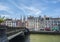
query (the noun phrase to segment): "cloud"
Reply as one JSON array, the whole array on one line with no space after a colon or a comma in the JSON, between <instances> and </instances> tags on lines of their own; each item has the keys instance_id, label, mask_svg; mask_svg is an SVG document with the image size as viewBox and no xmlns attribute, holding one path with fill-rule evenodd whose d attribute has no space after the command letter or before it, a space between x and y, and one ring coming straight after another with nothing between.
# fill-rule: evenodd
<instances>
[{"instance_id":1,"label":"cloud","mask_svg":"<svg viewBox=\"0 0 60 42\"><path fill-rule=\"evenodd\" d=\"M55 14L60 14L60 9L56 9L54 10Z\"/></svg>"},{"instance_id":2,"label":"cloud","mask_svg":"<svg viewBox=\"0 0 60 42\"><path fill-rule=\"evenodd\" d=\"M16 7L20 10L24 12L22 13L25 13L25 11L21 6L17 5L14 1L10 0L7 0L10 2ZM21 3L20 2L20 4L21 4Z\"/></svg>"},{"instance_id":3,"label":"cloud","mask_svg":"<svg viewBox=\"0 0 60 42\"><path fill-rule=\"evenodd\" d=\"M5 18L11 18L11 16L10 16L11 14L13 14L13 12L10 7L3 3L0 3L0 11L2 12L0 14L2 17L5 17ZM10 14L10 15L9 14Z\"/></svg>"},{"instance_id":4,"label":"cloud","mask_svg":"<svg viewBox=\"0 0 60 42\"><path fill-rule=\"evenodd\" d=\"M51 3L55 3L55 4L59 2L60 2L60 0L52 0Z\"/></svg>"},{"instance_id":5,"label":"cloud","mask_svg":"<svg viewBox=\"0 0 60 42\"><path fill-rule=\"evenodd\" d=\"M5 6L0 4L0 10L5 10L5 11L9 10L9 8Z\"/></svg>"},{"instance_id":6,"label":"cloud","mask_svg":"<svg viewBox=\"0 0 60 42\"><path fill-rule=\"evenodd\" d=\"M24 8L27 13L28 11L28 15L34 15L39 16L37 15L41 14L42 11L32 6L30 7L26 6L22 7Z\"/></svg>"},{"instance_id":7,"label":"cloud","mask_svg":"<svg viewBox=\"0 0 60 42\"><path fill-rule=\"evenodd\" d=\"M9 0L11 3L15 5L18 9L22 10L25 15L39 15L41 12L42 11L32 6L27 6L21 3L19 4L21 5L17 5L14 1Z\"/></svg>"},{"instance_id":8,"label":"cloud","mask_svg":"<svg viewBox=\"0 0 60 42\"><path fill-rule=\"evenodd\" d=\"M10 15L6 14L5 15L3 14L0 15L1 17L10 18L11 18Z\"/></svg>"},{"instance_id":9,"label":"cloud","mask_svg":"<svg viewBox=\"0 0 60 42\"><path fill-rule=\"evenodd\" d=\"M56 3L60 2L60 0L42 0L47 3L52 3L56 4Z\"/></svg>"},{"instance_id":10,"label":"cloud","mask_svg":"<svg viewBox=\"0 0 60 42\"><path fill-rule=\"evenodd\" d=\"M0 11L6 11L7 13L12 14L13 13L10 7L2 3L0 3Z\"/></svg>"}]
</instances>

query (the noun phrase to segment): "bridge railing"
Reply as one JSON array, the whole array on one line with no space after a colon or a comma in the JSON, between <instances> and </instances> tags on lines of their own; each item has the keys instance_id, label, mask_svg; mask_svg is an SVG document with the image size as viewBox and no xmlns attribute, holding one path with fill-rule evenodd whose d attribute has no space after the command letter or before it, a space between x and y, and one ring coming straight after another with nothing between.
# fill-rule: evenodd
<instances>
[{"instance_id":1,"label":"bridge railing","mask_svg":"<svg viewBox=\"0 0 60 42\"><path fill-rule=\"evenodd\" d=\"M6 29L6 33L8 37L9 36L17 33L21 31L24 31L24 28L18 27L9 27Z\"/></svg>"},{"instance_id":2,"label":"bridge railing","mask_svg":"<svg viewBox=\"0 0 60 42\"><path fill-rule=\"evenodd\" d=\"M12 27L4 26L0 25L0 30L2 28L6 29L6 33L8 37L9 36L13 34L17 33L21 31L25 31L24 30L25 27Z\"/></svg>"}]
</instances>

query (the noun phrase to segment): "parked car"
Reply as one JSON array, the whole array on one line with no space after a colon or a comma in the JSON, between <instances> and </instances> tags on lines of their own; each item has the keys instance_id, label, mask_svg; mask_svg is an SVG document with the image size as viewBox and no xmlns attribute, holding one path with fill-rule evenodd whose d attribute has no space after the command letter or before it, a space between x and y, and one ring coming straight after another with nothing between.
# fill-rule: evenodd
<instances>
[{"instance_id":1,"label":"parked car","mask_svg":"<svg viewBox=\"0 0 60 42\"><path fill-rule=\"evenodd\" d=\"M40 31L44 31L44 28L40 28Z\"/></svg>"},{"instance_id":2,"label":"parked car","mask_svg":"<svg viewBox=\"0 0 60 42\"><path fill-rule=\"evenodd\" d=\"M46 27L45 30L46 31L51 31L51 29Z\"/></svg>"},{"instance_id":3,"label":"parked car","mask_svg":"<svg viewBox=\"0 0 60 42\"><path fill-rule=\"evenodd\" d=\"M59 32L59 27L53 27L52 30L53 31L55 32Z\"/></svg>"}]
</instances>

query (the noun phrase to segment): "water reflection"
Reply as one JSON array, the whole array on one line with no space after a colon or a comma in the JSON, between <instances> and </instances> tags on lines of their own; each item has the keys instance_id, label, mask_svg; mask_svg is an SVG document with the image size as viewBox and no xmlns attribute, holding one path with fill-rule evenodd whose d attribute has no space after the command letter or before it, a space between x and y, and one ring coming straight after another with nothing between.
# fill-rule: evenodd
<instances>
[{"instance_id":1,"label":"water reflection","mask_svg":"<svg viewBox=\"0 0 60 42\"><path fill-rule=\"evenodd\" d=\"M14 38L15 39L13 39L8 42L30 42L30 35L28 35L24 37L19 36Z\"/></svg>"},{"instance_id":2,"label":"water reflection","mask_svg":"<svg viewBox=\"0 0 60 42\"><path fill-rule=\"evenodd\" d=\"M60 35L54 35L42 34L32 34L28 35L24 37L19 36L11 40L10 42L60 42Z\"/></svg>"},{"instance_id":3,"label":"water reflection","mask_svg":"<svg viewBox=\"0 0 60 42\"><path fill-rule=\"evenodd\" d=\"M24 42L30 42L30 36L29 35L25 37L27 38L24 39Z\"/></svg>"}]
</instances>

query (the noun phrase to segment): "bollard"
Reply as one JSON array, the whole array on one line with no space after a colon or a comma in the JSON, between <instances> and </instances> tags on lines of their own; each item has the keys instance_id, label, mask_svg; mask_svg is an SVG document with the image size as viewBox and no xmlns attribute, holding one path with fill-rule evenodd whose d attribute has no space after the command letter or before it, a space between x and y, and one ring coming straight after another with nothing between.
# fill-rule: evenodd
<instances>
[{"instance_id":1,"label":"bollard","mask_svg":"<svg viewBox=\"0 0 60 42\"><path fill-rule=\"evenodd\" d=\"M9 42L7 38L6 29L4 28L0 28L0 42Z\"/></svg>"}]
</instances>

